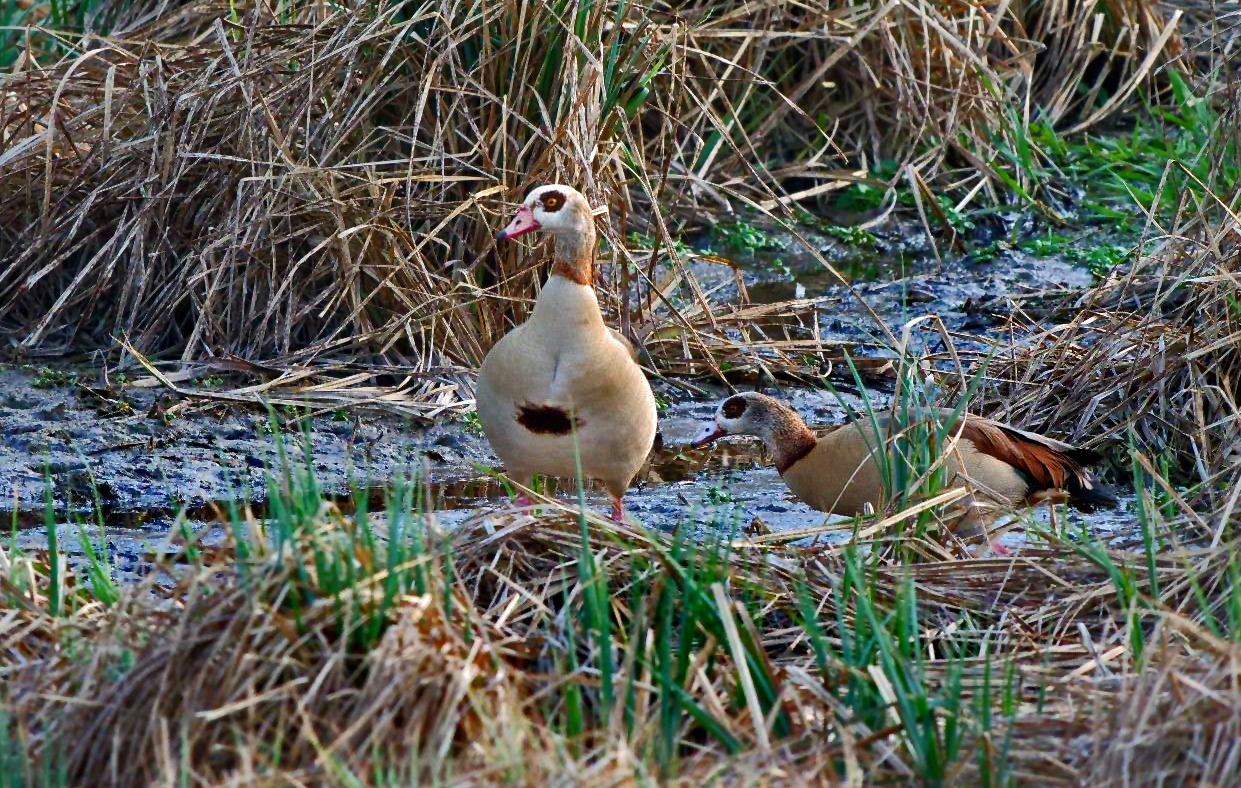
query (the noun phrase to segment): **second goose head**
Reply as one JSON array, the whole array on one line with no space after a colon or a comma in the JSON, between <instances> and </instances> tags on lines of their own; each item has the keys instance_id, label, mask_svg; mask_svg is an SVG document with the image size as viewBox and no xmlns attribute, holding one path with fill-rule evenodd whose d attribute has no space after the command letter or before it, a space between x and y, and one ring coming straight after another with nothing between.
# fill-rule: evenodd
<instances>
[{"instance_id":1,"label":"second goose head","mask_svg":"<svg viewBox=\"0 0 1241 788\"><path fill-rule=\"evenodd\" d=\"M815 435L792 409L769 396L754 392L743 392L727 398L718 406L714 418L690 444L695 447L702 446L729 435L756 435L775 456L777 467L781 473L815 447L817 441Z\"/></svg>"}]
</instances>

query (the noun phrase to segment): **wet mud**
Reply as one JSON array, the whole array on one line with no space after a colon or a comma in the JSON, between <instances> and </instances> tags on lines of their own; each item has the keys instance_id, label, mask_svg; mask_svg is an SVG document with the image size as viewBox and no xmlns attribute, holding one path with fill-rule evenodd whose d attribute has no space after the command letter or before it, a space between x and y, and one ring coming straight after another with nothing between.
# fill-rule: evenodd
<instances>
[{"instance_id":1,"label":"wet mud","mask_svg":"<svg viewBox=\"0 0 1241 788\"><path fill-rule=\"evenodd\" d=\"M745 298L755 303L774 303L791 299L820 298L826 302L818 332L825 341L877 342L881 335L871 315L858 306L850 286L896 336L908 321L936 314L949 331L983 334L1006 321L1019 301L1038 319L1042 298L1054 303L1095 282L1091 272L1063 254L1034 255L1016 248L1002 248L989 255L980 253L988 236L974 235L968 254L941 240L933 241L915 222L893 222L875 231L873 240L857 246L810 231L803 235L834 268L830 272L791 235L773 229L770 247L728 255L728 261L742 271L743 288L736 285L730 267L700 259L691 265L699 281L716 287L716 296L724 300ZM959 347L982 347L965 339Z\"/></svg>"},{"instance_id":2,"label":"wet mud","mask_svg":"<svg viewBox=\"0 0 1241 788\"><path fill-rule=\"evenodd\" d=\"M471 420L447 418L427 427L395 416L331 412L273 429L271 415L258 410L177 401L161 388L103 387L89 371L69 373L11 366L0 369L0 527L10 534L3 541L27 550L47 547L46 517L58 522L60 545L80 561L83 537L109 553L119 576L139 575L166 546L173 527L208 531L207 541L222 538L219 522L229 500L253 500L260 514L269 481L286 465L312 469L324 494L348 501L356 488L370 490L382 506L382 491L396 479L419 478L438 525L451 528L485 508L508 506L508 491L488 470L498 463ZM659 414L662 446L626 496L627 515L651 528L691 530L698 537L774 532L817 526L827 518L793 498L756 442L738 439L695 451L685 445L728 391L719 385L696 384L711 396L690 400L678 389L656 383L657 396L671 403ZM895 334L908 319L937 313L951 331L983 333L1011 310L1014 294L1057 293L1090 285L1090 273L1060 257L1038 258L1012 250L982 263L960 254L937 258L915 231L905 228L863 250L821 237L822 251ZM696 276L720 298L772 302L793 298L822 298L832 307L821 310L819 330L824 337L866 343L875 333L874 323L844 286L811 256L776 249L735 256L741 282L732 267L700 261L692 263ZM810 387L775 390L815 428L841 423L862 401ZM1130 519L1123 510L1070 521L1070 527L1121 535ZM591 490L587 502L603 511L607 506L603 494ZM551 493L572 499L572 483L563 481ZM884 405L885 393L872 391L871 402ZM1019 545L1020 530L1004 538Z\"/></svg>"}]
</instances>

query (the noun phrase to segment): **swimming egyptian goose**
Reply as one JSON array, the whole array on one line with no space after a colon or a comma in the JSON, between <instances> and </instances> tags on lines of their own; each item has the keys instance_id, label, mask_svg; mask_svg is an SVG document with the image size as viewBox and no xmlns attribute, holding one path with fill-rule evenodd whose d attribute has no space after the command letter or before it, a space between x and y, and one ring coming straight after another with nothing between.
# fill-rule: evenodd
<instances>
[{"instance_id":1,"label":"swimming egyptian goose","mask_svg":"<svg viewBox=\"0 0 1241 788\"><path fill-rule=\"evenodd\" d=\"M479 417L490 444L514 480L528 487L534 473L566 477L575 477L575 443L579 447L582 476L601 480L613 503L612 518L623 518L623 494L651 450L656 430L656 403L630 343L604 324L592 285L596 240L592 212L584 196L564 185L548 185L533 189L499 239L511 239L539 229L555 238L554 263L528 321L509 332L487 353L480 371L476 397Z\"/></svg>"},{"instance_id":2,"label":"swimming egyptian goose","mask_svg":"<svg viewBox=\"0 0 1241 788\"><path fill-rule=\"evenodd\" d=\"M756 435L774 455L776 467L793 494L818 511L850 516L862 513L868 503L877 511L884 504L881 469L873 460L872 446L878 446L870 423L851 422L817 437L793 410L767 395L749 392L733 396L720 403L713 420L691 444L699 447L727 435ZM1007 507L1032 505L1048 498L1067 496L1067 502L1082 511L1118 504L1115 497L1091 477L1084 467L1101 461L1099 454L984 418L967 415L956 448L944 465L949 485L958 479L965 480L980 497ZM882 416L876 420L886 435L890 419ZM938 418L947 423L953 412L940 409ZM1006 552L1000 545L990 545L998 553ZM978 522L970 522L968 528L978 528Z\"/></svg>"}]
</instances>

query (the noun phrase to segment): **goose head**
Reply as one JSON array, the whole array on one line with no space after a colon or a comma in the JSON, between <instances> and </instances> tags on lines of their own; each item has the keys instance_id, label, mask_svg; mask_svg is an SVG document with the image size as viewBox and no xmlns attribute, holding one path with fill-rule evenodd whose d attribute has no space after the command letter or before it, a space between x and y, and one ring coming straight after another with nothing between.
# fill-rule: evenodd
<instances>
[{"instance_id":1,"label":"goose head","mask_svg":"<svg viewBox=\"0 0 1241 788\"><path fill-rule=\"evenodd\" d=\"M772 398L755 392L744 392L727 398L718 406L712 422L707 423L690 444L694 447L704 446L720 438L731 435L750 435L757 436L769 445L774 442L782 420L787 418L783 412L785 408Z\"/></svg>"},{"instance_id":2,"label":"goose head","mask_svg":"<svg viewBox=\"0 0 1241 788\"><path fill-rule=\"evenodd\" d=\"M558 184L539 186L530 192L512 220L496 237L501 240L515 238L533 231L543 230L558 238L578 238L593 230L592 213L584 196L572 187Z\"/></svg>"}]
</instances>

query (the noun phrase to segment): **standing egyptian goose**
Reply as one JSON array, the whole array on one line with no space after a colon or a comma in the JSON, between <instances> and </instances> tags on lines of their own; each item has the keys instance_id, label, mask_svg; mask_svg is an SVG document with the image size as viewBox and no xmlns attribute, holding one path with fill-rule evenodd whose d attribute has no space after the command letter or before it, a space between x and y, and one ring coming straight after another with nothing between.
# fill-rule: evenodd
<instances>
[{"instance_id":1,"label":"standing egyptian goose","mask_svg":"<svg viewBox=\"0 0 1241 788\"><path fill-rule=\"evenodd\" d=\"M528 486L534 473L565 477L576 476L575 454L579 453L583 477L601 480L613 503L613 519L622 519L623 494L651 450L656 430L656 404L648 382L634 358L633 347L604 324L592 285L596 239L591 208L581 193L564 185L548 185L533 189L499 239L514 238L538 229L550 233L555 239L554 263L528 321L509 332L489 351L482 364L477 390L477 410L487 438L513 480Z\"/></svg>"},{"instance_id":2,"label":"standing egyptian goose","mask_svg":"<svg viewBox=\"0 0 1241 788\"><path fill-rule=\"evenodd\" d=\"M691 444L699 447L727 435L753 435L759 437L773 454L777 470L795 495L819 511L851 516L862 513L867 503L877 510L885 503L881 467L876 463L872 447L880 446L870 425L853 422L816 436L793 410L769 396L750 392L733 396L720 403L713 420ZM966 415L956 448L944 464L949 485L963 479L980 498L1007 507L1032 505L1049 498L1066 496L1069 504L1085 512L1100 506L1116 506L1117 500L1083 468L1101 460L1099 454L981 417ZM878 427L886 434L891 419L879 416ZM947 423L953 412L940 409L939 418Z\"/></svg>"}]
</instances>

